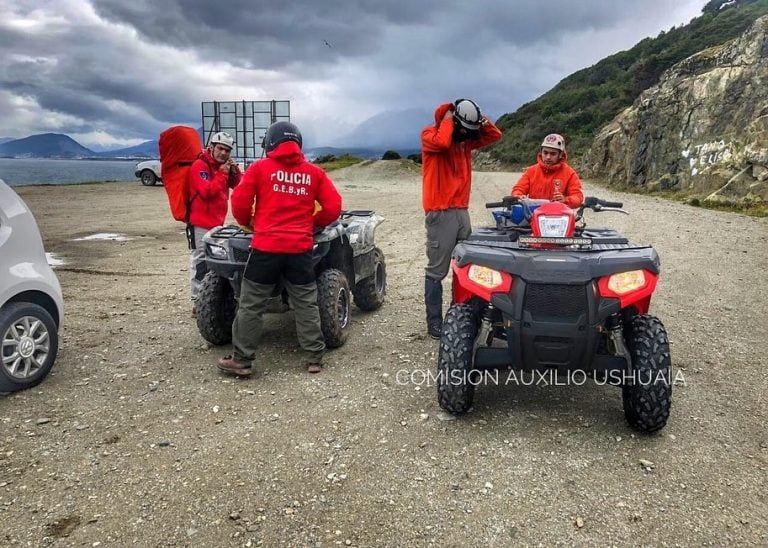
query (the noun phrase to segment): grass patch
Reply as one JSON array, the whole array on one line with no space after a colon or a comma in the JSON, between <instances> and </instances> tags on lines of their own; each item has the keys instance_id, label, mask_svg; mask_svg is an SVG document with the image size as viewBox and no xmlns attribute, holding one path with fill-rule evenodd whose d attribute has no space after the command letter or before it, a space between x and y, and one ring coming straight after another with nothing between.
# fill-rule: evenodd
<instances>
[{"instance_id":1,"label":"grass patch","mask_svg":"<svg viewBox=\"0 0 768 548\"><path fill-rule=\"evenodd\" d=\"M706 209L736 213L754 217L768 217L768 203L764 202L743 202L739 203L731 202L717 202L705 201L706 195L699 195L688 193L682 193L678 191L656 191L650 192L642 188L626 185L612 185L596 180L589 179L587 183L609 190L618 191L630 194L659 197L668 200Z\"/></svg>"},{"instance_id":2,"label":"grass patch","mask_svg":"<svg viewBox=\"0 0 768 548\"><path fill-rule=\"evenodd\" d=\"M330 171L347 167L363 162L365 159L350 155L343 155L338 157L333 155L325 155L317 158L314 162L325 170Z\"/></svg>"}]
</instances>

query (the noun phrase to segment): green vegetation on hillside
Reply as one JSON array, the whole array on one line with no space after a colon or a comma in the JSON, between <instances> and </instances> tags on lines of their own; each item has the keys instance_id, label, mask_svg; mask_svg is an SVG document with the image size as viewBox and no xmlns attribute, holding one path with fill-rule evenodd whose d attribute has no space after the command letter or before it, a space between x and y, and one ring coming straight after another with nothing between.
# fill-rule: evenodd
<instances>
[{"instance_id":1,"label":"green vegetation on hillside","mask_svg":"<svg viewBox=\"0 0 768 548\"><path fill-rule=\"evenodd\" d=\"M320 165L324 170L329 171L346 167L363 162L363 158L358 157L346 154L338 157L334 155L324 155L316 158L313 163Z\"/></svg>"},{"instance_id":2,"label":"green vegetation on hillside","mask_svg":"<svg viewBox=\"0 0 768 548\"><path fill-rule=\"evenodd\" d=\"M702 10L702 15L692 20L688 25L662 32L655 38L646 38L629 50L620 52L604 59L592 66L568 76L539 98L520 107L516 112L502 115L496 123L504 133L502 139L490 149L491 156L505 164L516 168L531 164L542 139L546 134L554 132L564 134L572 164L587 150L598 130L623 110L631 105L642 91L657 83L662 72L678 62L704 49L721 44L742 34L757 18L768 13L768 0L740 0L733 4L724 0L712 0Z\"/></svg>"}]
</instances>

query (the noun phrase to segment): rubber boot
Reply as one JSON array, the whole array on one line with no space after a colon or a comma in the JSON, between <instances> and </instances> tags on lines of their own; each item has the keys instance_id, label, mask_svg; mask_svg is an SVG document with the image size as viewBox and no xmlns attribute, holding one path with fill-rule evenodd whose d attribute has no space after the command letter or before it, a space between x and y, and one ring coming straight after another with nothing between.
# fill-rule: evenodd
<instances>
[{"instance_id":1,"label":"rubber boot","mask_svg":"<svg viewBox=\"0 0 768 548\"><path fill-rule=\"evenodd\" d=\"M425 279L425 295L426 317L428 335L434 339L439 339L441 334L443 317L442 314L442 299L443 293L441 281L427 276Z\"/></svg>"}]
</instances>

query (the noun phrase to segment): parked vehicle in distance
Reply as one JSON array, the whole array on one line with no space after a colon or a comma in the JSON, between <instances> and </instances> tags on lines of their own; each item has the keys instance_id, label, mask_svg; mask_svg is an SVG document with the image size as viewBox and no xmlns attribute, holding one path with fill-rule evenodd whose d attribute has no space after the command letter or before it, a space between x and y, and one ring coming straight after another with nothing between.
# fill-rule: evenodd
<instances>
[{"instance_id":1,"label":"parked vehicle in distance","mask_svg":"<svg viewBox=\"0 0 768 548\"><path fill-rule=\"evenodd\" d=\"M145 186L154 186L158 181L162 181L160 160L148 160L137 163L135 169L135 176L140 179L142 184Z\"/></svg>"},{"instance_id":2,"label":"parked vehicle in distance","mask_svg":"<svg viewBox=\"0 0 768 548\"><path fill-rule=\"evenodd\" d=\"M17 193L0 178L0 341L0 393L8 393L32 387L40 383L50 371L56 358L58 349L58 330L63 318L63 300L61 288L56 275L48 264L40 232L32 213Z\"/></svg>"}]
</instances>

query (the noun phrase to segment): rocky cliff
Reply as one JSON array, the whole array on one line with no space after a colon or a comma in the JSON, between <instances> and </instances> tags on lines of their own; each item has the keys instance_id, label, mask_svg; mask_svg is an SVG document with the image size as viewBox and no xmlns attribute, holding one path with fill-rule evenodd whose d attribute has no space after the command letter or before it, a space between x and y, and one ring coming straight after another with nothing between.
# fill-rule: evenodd
<instances>
[{"instance_id":1,"label":"rocky cliff","mask_svg":"<svg viewBox=\"0 0 768 548\"><path fill-rule=\"evenodd\" d=\"M644 91L633 104L602 129L583 159L581 167L583 177L653 190L674 190L712 200L768 202L768 15L759 19L739 38L696 54L673 66L663 74L658 84Z\"/></svg>"}]
</instances>

